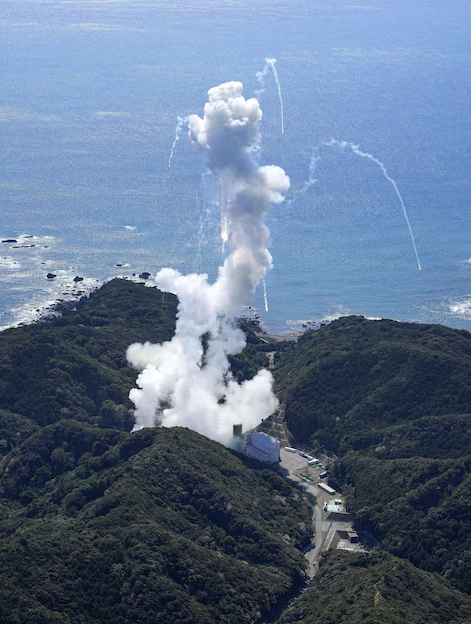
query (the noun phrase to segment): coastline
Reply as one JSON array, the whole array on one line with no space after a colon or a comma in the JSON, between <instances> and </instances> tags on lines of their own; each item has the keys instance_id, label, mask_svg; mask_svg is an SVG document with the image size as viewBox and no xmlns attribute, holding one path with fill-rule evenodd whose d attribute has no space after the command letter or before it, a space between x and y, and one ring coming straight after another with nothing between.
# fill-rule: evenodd
<instances>
[{"instance_id":1,"label":"coastline","mask_svg":"<svg viewBox=\"0 0 471 624\"><path fill-rule=\"evenodd\" d=\"M22 307L28 308L21 317L11 323L0 327L0 332L13 328L24 326L45 321L55 316L59 316L63 309L71 310L74 302L78 303L83 298L88 299L89 295L98 290L107 283L114 279L121 279L138 283L146 283L143 279L137 277L119 276L113 275L101 280L94 278L85 278L81 281L76 282L77 290L70 290L70 292L63 292L63 284L60 284L61 296L48 299L41 304L35 304L30 302ZM146 287L153 287L153 283L149 282ZM39 305L36 309L35 305Z\"/></svg>"},{"instance_id":2,"label":"coastline","mask_svg":"<svg viewBox=\"0 0 471 624\"><path fill-rule=\"evenodd\" d=\"M152 274L146 271L140 272L135 271L134 275L109 275L103 279L92 277L83 277L74 284L71 277L74 271L68 273L68 282L72 281L72 285L60 281L56 282L57 296L46 296L52 294L42 291L43 298L41 304L33 299L26 303L20 308L12 308L2 313L18 317L14 320L0 327L0 332L15 328L45 321L55 316L61 315L64 310L72 311L74 303L78 303L83 298L87 299L91 293L96 291L113 279L118 279L140 283L149 288L155 287L154 279L149 279ZM405 323L433 325L440 325L454 329L471 331L471 328L463 327L461 322L457 324L429 319L415 319L372 316L348 310L333 314L326 315L318 319L302 319L298 320L286 319L279 320L275 323L276 329L269 326L261 316L261 310L252 306L244 306L238 318L251 318L258 322L261 331L255 333L258 337L270 344L274 344L284 341L297 341L299 337L307 331L319 329L342 317L353 316L361 316L370 321L387 320L393 320L400 323ZM286 327L286 331L282 331L283 323Z\"/></svg>"}]
</instances>

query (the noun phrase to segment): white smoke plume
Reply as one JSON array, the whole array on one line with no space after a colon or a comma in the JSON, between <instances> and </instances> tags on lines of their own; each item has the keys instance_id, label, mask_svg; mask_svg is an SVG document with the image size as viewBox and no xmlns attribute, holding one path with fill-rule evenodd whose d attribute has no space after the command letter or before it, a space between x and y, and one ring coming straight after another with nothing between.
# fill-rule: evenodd
<instances>
[{"instance_id":1,"label":"white smoke plume","mask_svg":"<svg viewBox=\"0 0 471 624\"><path fill-rule=\"evenodd\" d=\"M229 82L209 90L203 118L193 115L188 118L189 139L208 156L208 164L213 175L223 179L231 228L229 243L232 250L220 268L216 282L209 285L207 275L183 275L170 268L163 269L156 275L156 284L161 290L177 294L179 301L176 330L172 340L161 345L133 344L127 350L128 361L141 371L137 381L138 388L132 389L130 396L136 407L136 429L155 425L157 419L164 426L185 426L227 444L232 435L232 426L241 422L246 429L258 424L276 410L277 402L272 389L273 379L268 371L262 370L251 380L239 384L233 379L229 369L228 356L240 352L245 346L245 336L232 320L242 306L250 302L257 287L273 263L268 249L269 233L264 221L271 202L280 203L289 187L289 179L281 168L274 166L259 166L256 157L260 134L259 130L262 114L258 100L244 98L242 83Z\"/></svg>"}]
</instances>

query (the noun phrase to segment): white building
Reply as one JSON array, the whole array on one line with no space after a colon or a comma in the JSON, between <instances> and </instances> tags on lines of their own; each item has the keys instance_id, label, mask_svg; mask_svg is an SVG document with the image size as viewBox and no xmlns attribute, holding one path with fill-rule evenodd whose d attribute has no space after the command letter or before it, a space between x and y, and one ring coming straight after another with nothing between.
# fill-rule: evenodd
<instances>
[{"instance_id":1,"label":"white building","mask_svg":"<svg viewBox=\"0 0 471 624\"><path fill-rule=\"evenodd\" d=\"M259 460L264 462L273 463L279 462L280 458L280 448L281 444L279 440L277 440L262 432L247 435L245 450L246 454Z\"/></svg>"}]
</instances>

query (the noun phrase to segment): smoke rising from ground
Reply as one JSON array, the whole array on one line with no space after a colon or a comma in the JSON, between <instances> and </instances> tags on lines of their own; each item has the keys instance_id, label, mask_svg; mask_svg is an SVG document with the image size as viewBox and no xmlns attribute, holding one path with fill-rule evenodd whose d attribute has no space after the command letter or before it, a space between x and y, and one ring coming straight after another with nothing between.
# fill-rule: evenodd
<instances>
[{"instance_id":1,"label":"smoke rising from ground","mask_svg":"<svg viewBox=\"0 0 471 624\"><path fill-rule=\"evenodd\" d=\"M170 268L163 269L156 275L156 284L161 290L176 294L179 299L176 331L172 340L161 345L133 344L127 350L128 361L141 371L137 381L138 388L132 389L130 396L136 407L136 429L154 425L157 419L165 426L186 426L225 444L231 439L233 424L242 423L245 429L256 425L276 410L277 402L272 389L273 379L268 371L262 370L251 380L238 384L229 372L228 356L241 352L245 345L245 336L233 321L243 305L250 303L256 289L273 263L268 249L269 233L264 222L270 203L280 203L289 187L289 179L281 168L274 166L259 166L256 158L260 136L261 110L257 99L244 99L242 83L229 82L209 90L203 117L192 115L188 116L189 139L207 155L208 166L213 175L223 180L231 231L228 243L231 251L220 268L216 282L209 285L207 275L183 275Z\"/></svg>"}]
</instances>

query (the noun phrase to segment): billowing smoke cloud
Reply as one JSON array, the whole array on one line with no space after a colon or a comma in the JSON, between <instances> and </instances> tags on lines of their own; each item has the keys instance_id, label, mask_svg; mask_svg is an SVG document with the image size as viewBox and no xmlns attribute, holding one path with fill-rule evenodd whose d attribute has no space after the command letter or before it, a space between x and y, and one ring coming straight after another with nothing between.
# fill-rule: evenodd
<instances>
[{"instance_id":1,"label":"billowing smoke cloud","mask_svg":"<svg viewBox=\"0 0 471 624\"><path fill-rule=\"evenodd\" d=\"M137 381L138 388L132 389L130 396L136 407L136 429L155 425L156 419L164 426L185 426L226 444L231 437L233 424L240 423L246 428L255 426L276 409L277 401L272 389L273 379L268 371L262 370L251 380L239 384L233 379L229 369L228 355L240 353L245 345L244 333L235 326L233 318L240 312L241 306L250 302L257 287L273 263L268 249L269 233L264 221L270 204L283 202L283 194L289 187L289 179L281 168L274 166L259 166L256 159L262 113L257 99L244 99L242 83L229 82L209 90L203 118L193 115L188 118L189 139L207 155L209 168L213 175L223 180L231 226L230 244L231 251L220 268L216 282L209 285L207 275L181 275L178 271L168 268L163 269L156 275L156 284L161 290L177 294L179 301L176 331L172 340L161 345L133 344L127 350L128 361L141 371Z\"/></svg>"}]
</instances>

